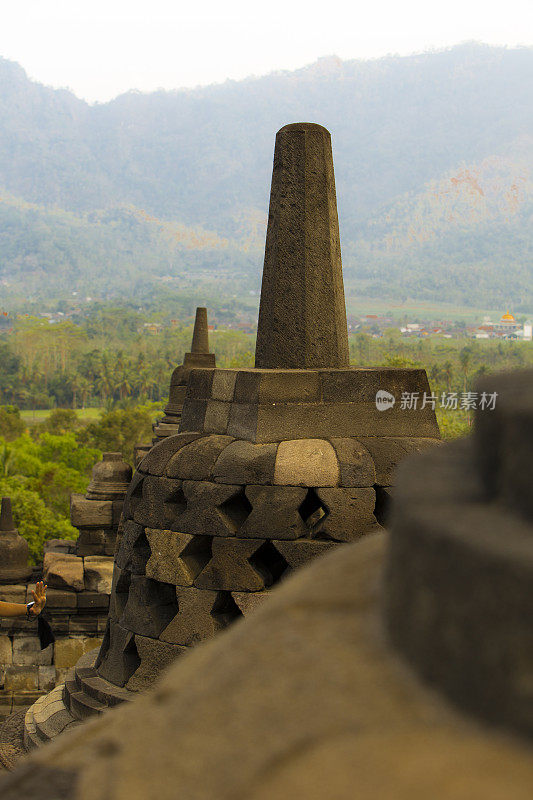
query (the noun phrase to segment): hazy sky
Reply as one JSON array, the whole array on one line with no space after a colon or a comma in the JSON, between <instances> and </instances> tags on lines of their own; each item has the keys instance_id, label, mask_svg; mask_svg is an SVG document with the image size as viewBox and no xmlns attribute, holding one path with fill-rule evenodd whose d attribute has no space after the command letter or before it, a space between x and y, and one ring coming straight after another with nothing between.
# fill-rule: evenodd
<instances>
[{"instance_id":1,"label":"hazy sky","mask_svg":"<svg viewBox=\"0 0 533 800\"><path fill-rule=\"evenodd\" d=\"M8 0L3 0L0 13L0 55L20 63L32 78L55 87L68 87L89 101L104 101L132 88L148 91L161 87L167 89L193 86L304 66L321 56L335 54L343 58L374 58L390 53L405 54L449 46L469 39L508 46L533 45L533 0L506 0L500 3L481 0L368 0L345 2L338 0L271 0L261 3L254 0L153 0Z\"/></svg>"}]
</instances>

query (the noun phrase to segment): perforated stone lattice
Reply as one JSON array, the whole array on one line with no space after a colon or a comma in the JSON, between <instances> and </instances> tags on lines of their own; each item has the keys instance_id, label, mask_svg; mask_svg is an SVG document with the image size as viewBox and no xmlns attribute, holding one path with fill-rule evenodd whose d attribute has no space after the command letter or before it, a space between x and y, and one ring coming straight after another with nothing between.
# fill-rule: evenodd
<instances>
[{"instance_id":1,"label":"perforated stone lattice","mask_svg":"<svg viewBox=\"0 0 533 800\"><path fill-rule=\"evenodd\" d=\"M286 457L291 448L283 445L283 469L276 469L278 444L258 445L236 441L230 436L179 434L154 447L140 465L127 494L117 548L109 627L100 655L99 668L109 681L139 689L168 660L247 614L268 596L268 591L293 570L341 542L352 541L376 529L376 489L382 489L377 476L390 475L390 465L372 457L368 449L354 440L335 439L308 444L334 454L327 469L320 472L324 485L315 486L316 466L297 463L298 482L291 486L291 469ZM389 459L399 450L419 449L425 441L404 439L389 442ZM233 461L224 454L228 448L240 457ZM241 483L246 475L262 483ZM347 453L354 453L354 463L347 463ZM179 456L181 449L187 449L187 460Z\"/></svg>"}]
</instances>

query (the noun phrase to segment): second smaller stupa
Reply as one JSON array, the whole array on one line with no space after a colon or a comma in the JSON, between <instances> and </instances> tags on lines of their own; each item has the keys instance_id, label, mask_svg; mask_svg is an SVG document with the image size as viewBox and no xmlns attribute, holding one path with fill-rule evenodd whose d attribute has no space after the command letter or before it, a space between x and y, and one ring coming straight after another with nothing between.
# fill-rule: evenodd
<instances>
[{"instance_id":1,"label":"second smaller stupa","mask_svg":"<svg viewBox=\"0 0 533 800\"><path fill-rule=\"evenodd\" d=\"M180 424L187 383L191 370L197 368L215 368L215 354L209 352L207 308L203 307L197 307L191 348L191 352L186 353L182 364L177 367L172 374L170 383L169 400L164 410L165 414L154 426L154 444L177 432Z\"/></svg>"}]
</instances>

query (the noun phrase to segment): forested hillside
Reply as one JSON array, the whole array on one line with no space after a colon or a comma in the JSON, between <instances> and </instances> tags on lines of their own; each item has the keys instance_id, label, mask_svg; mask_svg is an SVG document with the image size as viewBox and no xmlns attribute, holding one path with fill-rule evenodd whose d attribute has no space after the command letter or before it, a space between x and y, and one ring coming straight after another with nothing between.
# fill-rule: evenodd
<instances>
[{"instance_id":1,"label":"forested hillside","mask_svg":"<svg viewBox=\"0 0 533 800\"><path fill-rule=\"evenodd\" d=\"M327 58L301 70L191 90L122 95L109 103L90 106L65 90L54 90L29 81L20 66L0 59L0 280L7 298L28 290L54 297L75 289L99 296L141 294L158 279L180 276L194 282L201 268L215 289L233 292L232 269L241 291L259 286L275 131L285 123L304 119L321 123L332 131L346 282L368 296L399 296L530 310L533 285L531 248L533 140L533 50L467 44L443 52L362 62Z\"/></svg>"}]
</instances>

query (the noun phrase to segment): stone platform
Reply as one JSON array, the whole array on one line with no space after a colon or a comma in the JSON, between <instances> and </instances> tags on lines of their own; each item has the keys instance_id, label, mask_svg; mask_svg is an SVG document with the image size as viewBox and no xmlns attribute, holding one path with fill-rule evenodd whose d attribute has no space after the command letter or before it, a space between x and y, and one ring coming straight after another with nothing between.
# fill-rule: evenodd
<instances>
[{"instance_id":1,"label":"stone platform","mask_svg":"<svg viewBox=\"0 0 533 800\"><path fill-rule=\"evenodd\" d=\"M428 399L431 393L425 370L398 368L348 368L295 370L269 369L239 370L219 369L214 370L198 369L191 371L183 408L180 433L191 431L225 434L254 442L272 442L295 438L383 436L440 437L434 411L428 401L422 409L424 395ZM394 406L380 411L376 405L376 395L381 389L395 397ZM400 407L403 393L418 395L418 407L414 409Z\"/></svg>"}]
</instances>

